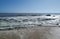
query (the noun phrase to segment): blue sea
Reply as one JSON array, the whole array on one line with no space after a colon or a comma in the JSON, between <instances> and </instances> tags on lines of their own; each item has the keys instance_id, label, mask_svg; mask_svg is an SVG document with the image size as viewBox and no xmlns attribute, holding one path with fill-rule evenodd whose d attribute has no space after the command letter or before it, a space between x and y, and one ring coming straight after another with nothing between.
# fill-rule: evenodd
<instances>
[{"instance_id":1,"label":"blue sea","mask_svg":"<svg viewBox=\"0 0 60 39\"><path fill-rule=\"evenodd\" d=\"M0 17L6 17L17 16L39 16L43 15L50 14L60 15L60 13L0 13Z\"/></svg>"}]
</instances>

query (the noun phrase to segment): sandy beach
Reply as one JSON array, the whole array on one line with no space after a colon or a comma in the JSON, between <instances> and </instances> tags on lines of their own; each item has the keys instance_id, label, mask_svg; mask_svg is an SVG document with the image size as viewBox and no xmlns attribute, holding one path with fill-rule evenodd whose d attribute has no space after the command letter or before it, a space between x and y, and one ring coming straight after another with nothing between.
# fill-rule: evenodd
<instances>
[{"instance_id":1,"label":"sandy beach","mask_svg":"<svg viewBox=\"0 0 60 39\"><path fill-rule=\"evenodd\" d=\"M22 28L17 30L18 29L14 30L10 30L0 31L0 39L60 39L60 27L35 27L31 28L27 28L23 29Z\"/></svg>"}]
</instances>

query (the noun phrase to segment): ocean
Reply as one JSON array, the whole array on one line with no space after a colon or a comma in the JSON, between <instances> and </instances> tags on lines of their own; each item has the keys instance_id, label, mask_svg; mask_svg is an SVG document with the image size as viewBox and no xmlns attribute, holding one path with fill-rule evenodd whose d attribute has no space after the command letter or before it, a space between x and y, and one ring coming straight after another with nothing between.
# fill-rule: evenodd
<instances>
[{"instance_id":1,"label":"ocean","mask_svg":"<svg viewBox=\"0 0 60 39\"><path fill-rule=\"evenodd\" d=\"M60 15L60 13L0 13L0 17L6 17L10 16L8 17L17 16L38 16L50 14L53 15Z\"/></svg>"},{"instance_id":2,"label":"ocean","mask_svg":"<svg viewBox=\"0 0 60 39\"><path fill-rule=\"evenodd\" d=\"M60 13L0 13L0 29L12 29L24 27L29 27L40 26L45 27L46 25L46 27L50 26L55 27L60 26Z\"/></svg>"}]
</instances>

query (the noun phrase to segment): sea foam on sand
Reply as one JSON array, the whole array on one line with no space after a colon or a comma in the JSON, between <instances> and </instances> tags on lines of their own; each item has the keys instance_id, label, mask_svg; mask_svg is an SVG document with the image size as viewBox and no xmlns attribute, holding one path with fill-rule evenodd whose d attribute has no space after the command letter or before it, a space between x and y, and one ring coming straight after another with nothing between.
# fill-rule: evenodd
<instances>
[{"instance_id":1,"label":"sea foam on sand","mask_svg":"<svg viewBox=\"0 0 60 39\"><path fill-rule=\"evenodd\" d=\"M1 28L0 35L0 39L60 39L60 15L54 15L56 16L51 15L53 16L24 16L10 17L0 17L0 30ZM19 28L21 29L13 29L16 28L17 27L21 27ZM8 30L9 29L11 28L14 30ZM25 28L21 28L22 27L27 27ZM48 26L53 26L51 27L50 27ZM52 27L54 26L56 27ZM6 28L7 30L5 30ZM33 26L33 27L32 28L32 26Z\"/></svg>"}]
</instances>

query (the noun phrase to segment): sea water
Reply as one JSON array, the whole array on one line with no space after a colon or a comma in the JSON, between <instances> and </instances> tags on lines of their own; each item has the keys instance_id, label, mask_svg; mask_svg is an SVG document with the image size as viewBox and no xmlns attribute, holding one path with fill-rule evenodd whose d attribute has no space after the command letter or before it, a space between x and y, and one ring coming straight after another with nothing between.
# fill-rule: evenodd
<instances>
[{"instance_id":1,"label":"sea water","mask_svg":"<svg viewBox=\"0 0 60 39\"><path fill-rule=\"evenodd\" d=\"M45 13L47 14L37 13L32 13L34 14L30 13L17 13L19 14L15 13L0 13L0 29L2 29L6 28L4 29L8 28L21 27L29 27L34 26L32 27L37 26L59 26L60 24L60 14L49 14Z\"/></svg>"}]
</instances>

